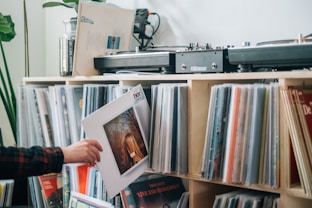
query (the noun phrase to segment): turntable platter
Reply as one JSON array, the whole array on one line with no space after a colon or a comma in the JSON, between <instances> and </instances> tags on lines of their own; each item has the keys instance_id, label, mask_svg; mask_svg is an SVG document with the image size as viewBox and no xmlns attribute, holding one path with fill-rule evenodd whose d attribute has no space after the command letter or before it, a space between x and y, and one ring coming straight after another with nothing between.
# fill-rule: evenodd
<instances>
[{"instance_id":1,"label":"turntable platter","mask_svg":"<svg viewBox=\"0 0 312 208\"><path fill-rule=\"evenodd\" d=\"M292 39L278 40L268 41L257 43L257 46L267 45L271 45L288 44L305 43L307 43L312 42L312 34L309 34L303 37L302 36L300 33L299 36L297 39Z\"/></svg>"}]
</instances>

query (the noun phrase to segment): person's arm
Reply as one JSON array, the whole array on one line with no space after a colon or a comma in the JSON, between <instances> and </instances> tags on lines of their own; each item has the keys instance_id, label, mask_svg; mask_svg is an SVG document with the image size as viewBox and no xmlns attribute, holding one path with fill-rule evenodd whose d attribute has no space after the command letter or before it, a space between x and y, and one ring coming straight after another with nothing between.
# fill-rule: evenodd
<instances>
[{"instance_id":1,"label":"person's arm","mask_svg":"<svg viewBox=\"0 0 312 208\"><path fill-rule=\"evenodd\" d=\"M47 173L54 172L60 172L62 168L64 157L63 153L61 148L57 147L53 148L42 147L38 146L34 146L30 148L0 147L0 178L15 178L40 175Z\"/></svg>"},{"instance_id":2,"label":"person's arm","mask_svg":"<svg viewBox=\"0 0 312 208\"><path fill-rule=\"evenodd\" d=\"M0 179L9 178L15 178L33 176L40 175L53 172L61 172L63 164L68 163L76 163L80 162L85 163L94 163L100 160L100 154L99 152L103 150L101 146L96 140L86 139L82 140L69 146L61 148L59 147L50 148L46 147L34 146L30 148L0 147Z\"/></svg>"}]
</instances>

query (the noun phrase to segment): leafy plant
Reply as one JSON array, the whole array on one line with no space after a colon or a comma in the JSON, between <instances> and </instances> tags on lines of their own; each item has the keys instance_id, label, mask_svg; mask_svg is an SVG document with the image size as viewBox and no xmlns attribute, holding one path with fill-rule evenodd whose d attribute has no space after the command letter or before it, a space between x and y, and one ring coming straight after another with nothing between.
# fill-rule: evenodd
<instances>
[{"instance_id":1,"label":"leafy plant","mask_svg":"<svg viewBox=\"0 0 312 208\"><path fill-rule=\"evenodd\" d=\"M15 36L16 35L14 27L14 23L12 20L10 15L5 16L0 13L0 45L2 58L4 66L4 72L1 66L0 67L0 84L1 82L0 91L0 96L10 123L11 129L16 143L16 98L14 90L12 83L10 74L6 59L4 50L2 42L8 42L12 40Z\"/></svg>"},{"instance_id":2,"label":"leafy plant","mask_svg":"<svg viewBox=\"0 0 312 208\"><path fill-rule=\"evenodd\" d=\"M69 8L74 8L78 13L78 8L79 0L63 0L63 2L57 2L51 1L53 2L47 2L42 5L43 8L59 6L63 6ZM100 2L104 2L107 0L92 0L90 1Z\"/></svg>"}]
</instances>

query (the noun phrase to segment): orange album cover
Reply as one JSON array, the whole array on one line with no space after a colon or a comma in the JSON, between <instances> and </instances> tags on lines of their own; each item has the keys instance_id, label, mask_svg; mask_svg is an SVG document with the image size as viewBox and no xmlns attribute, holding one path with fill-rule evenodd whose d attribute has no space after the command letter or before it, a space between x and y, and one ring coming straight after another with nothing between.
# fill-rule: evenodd
<instances>
[{"instance_id":1,"label":"orange album cover","mask_svg":"<svg viewBox=\"0 0 312 208\"><path fill-rule=\"evenodd\" d=\"M63 206L62 203L63 199L62 201L62 176L60 173L50 173L52 174L47 174L39 176L38 177L42 190L44 197L44 198L49 206L50 207L59 207Z\"/></svg>"},{"instance_id":2,"label":"orange album cover","mask_svg":"<svg viewBox=\"0 0 312 208\"><path fill-rule=\"evenodd\" d=\"M240 95L241 89L239 86L235 86L234 89L233 93L234 99L231 101L233 101L231 105L233 105L231 116L228 118L232 120L232 126L230 127L231 131L228 140L227 138L227 142L229 142L228 156L228 162L227 166L228 168L226 174L225 182L229 183L231 180L233 167L234 157L235 146L236 140L236 133L238 117L238 112L240 100Z\"/></svg>"}]
</instances>

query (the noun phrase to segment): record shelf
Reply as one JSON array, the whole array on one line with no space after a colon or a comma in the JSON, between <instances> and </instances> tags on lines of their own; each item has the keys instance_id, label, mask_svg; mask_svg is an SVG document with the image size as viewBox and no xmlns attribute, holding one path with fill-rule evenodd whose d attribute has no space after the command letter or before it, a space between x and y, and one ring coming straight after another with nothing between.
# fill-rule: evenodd
<instances>
[{"instance_id":1,"label":"record shelf","mask_svg":"<svg viewBox=\"0 0 312 208\"><path fill-rule=\"evenodd\" d=\"M295 208L311 207L312 201L312 197L305 194L300 184L294 185L290 183L290 149L291 143L288 128L282 103L279 103L280 111L280 187L275 188L259 185L245 185L229 184L218 181L212 181L201 178L201 166L206 130L206 126L211 87L214 85L224 83L252 83L270 80L278 81L281 90L291 86L305 85L312 86L312 72L307 70L294 70L296 71L272 72L254 72L232 73L194 74L166 74L138 75L138 74L94 76L86 77L81 76L77 77L27 77L23 78L23 84L30 85L49 84L47 85L61 84L70 85L90 83L118 83L121 85L133 85L142 84L142 86L149 86L153 84L176 82L187 83L188 87L188 147L189 155L188 159L189 165L188 170L188 174L182 175L174 175L180 177L188 181L189 196L190 208L207 207L212 207L216 195L239 189L247 189L267 192L280 195L280 207L297 207Z\"/></svg>"}]
</instances>

